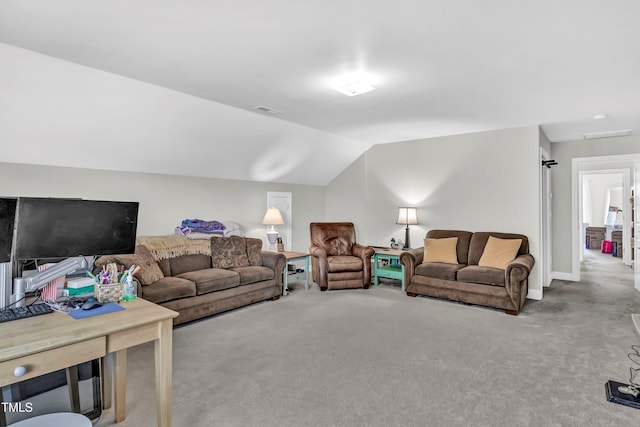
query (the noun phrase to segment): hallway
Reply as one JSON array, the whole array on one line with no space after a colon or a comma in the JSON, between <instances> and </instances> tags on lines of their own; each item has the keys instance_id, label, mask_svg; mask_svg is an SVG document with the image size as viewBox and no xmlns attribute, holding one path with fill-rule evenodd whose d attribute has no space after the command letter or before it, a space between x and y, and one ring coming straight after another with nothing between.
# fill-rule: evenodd
<instances>
[{"instance_id":1,"label":"hallway","mask_svg":"<svg viewBox=\"0 0 640 427\"><path fill-rule=\"evenodd\" d=\"M596 250L584 250L584 259L581 265L581 281L588 280L600 283L604 286L614 283L633 288L634 284L634 273L632 267L623 264L621 257L614 257L609 254L605 254Z\"/></svg>"}]
</instances>

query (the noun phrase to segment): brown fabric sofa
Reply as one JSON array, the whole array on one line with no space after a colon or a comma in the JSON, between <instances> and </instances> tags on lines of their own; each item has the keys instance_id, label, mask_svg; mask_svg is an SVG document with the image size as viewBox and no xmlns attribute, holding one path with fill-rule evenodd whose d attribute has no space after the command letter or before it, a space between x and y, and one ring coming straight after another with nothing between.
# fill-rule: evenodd
<instances>
[{"instance_id":1,"label":"brown fabric sofa","mask_svg":"<svg viewBox=\"0 0 640 427\"><path fill-rule=\"evenodd\" d=\"M457 237L457 244L455 250L457 257L457 263L434 262L423 262L424 248L418 248L402 253L400 259L405 271L406 292L408 296L424 295L492 307L504 310L509 314L517 315L524 304L528 290L528 277L534 265L534 258L529 253L528 239L525 235L493 232L473 232L454 230L430 230L425 238L438 239ZM521 243L515 258L507 264L504 269L478 265L490 236L501 239L520 239Z\"/></svg>"},{"instance_id":2,"label":"brown fabric sofa","mask_svg":"<svg viewBox=\"0 0 640 427\"><path fill-rule=\"evenodd\" d=\"M138 237L135 254L102 257L95 261L94 271L101 269L106 262L115 262L128 267L132 264L140 265L143 269L135 276L140 285L138 289L138 296L180 313L174 320L174 325L183 323L268 299L278 299L282 292L282 275L286 260L283 254L261 250L263 240L236 236L230 237L213 237L209 239L189 239L183 236L172 235L152 237Z\"/></svg>"},{"instance_id":3,"label":"brown fabric sofa","mask_svg":"<svg viewBox=\"0 0 640 427\"><path fill-rule=\"evenodd\" d=\"M311 255L313 280L319 285L321 292L330 289L369 288L371 281L371 257L375 254L375 249L357 243L354 224L350 222L329 222L323 223L315 222L310 224L311 245L309 251Z\"/></svg>"}]
</instances>

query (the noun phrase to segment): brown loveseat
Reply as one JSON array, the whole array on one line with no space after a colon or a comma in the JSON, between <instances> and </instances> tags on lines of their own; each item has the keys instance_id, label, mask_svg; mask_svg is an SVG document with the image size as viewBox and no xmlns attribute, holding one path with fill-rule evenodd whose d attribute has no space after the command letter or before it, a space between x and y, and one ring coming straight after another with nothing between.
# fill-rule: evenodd
<instances>
[{"instance_id":1,"label":"brown loveseat","mask_svg":"<svg viewBox=\"0 0 640 427\"><path fill-rule=\"evenodd\" d=\"M526 236L518 234L487 232L472 232L453 230L431 230L426 234L425 244L431 244L431 248L443 248L443 242L455 242L452 258L431 253L428 246L426 252L429 259L435 256L436 262L424 262L425 247L403 252L400 257L405 273L406 292L408 296L424 295L492 307L504 310L509 314L517 315L524 304L528 290L528 277L534 264L534 258L529 253L528 240ZM511 241L513 251L511 256L504 257L504 253L495 250L507 240ZM504 262L501 268L497 266L486 266L492 263L490 258L497 252ZM438 239L450 239L457 237L457 241ZM491 245L487 244L491 237Z\"/></svg>"},{"instance_id":2,"label":"brown loveseat","mask_svg":"<svg viewBox=\"0 0 640 427\"><path fill-rule=\"evenodd\" d=\"M138 237L135 255L103 256L96 261L94 271L108 262L114 262L127 266L134 264L143 267L135 277L141 285L138 289L138 296L178 312L180 314L174 320L174 325L183 323L268 299L278 299L282 292L282 274L286 261L284 255L274 252L262 251L262 240L235 236L231 237L213 237L209 239L189 239L183 236L172 235L153 237Z\"/></svg>"},{"instance_id":3,"label":"brown loveseat","mask_svg":"<svg viewBox=\"0 0 640 427\"><path fill-rule=\"evenodd\" d=\"M311 255L313 280L319 285L321 292L330 289L369 288L371 281L371 258L375 253L374 249L357 243L354 224L350 222L329 222L323 223L315 222L310 224L311 245L309 251Z\"/></svg>"}]
</instances>

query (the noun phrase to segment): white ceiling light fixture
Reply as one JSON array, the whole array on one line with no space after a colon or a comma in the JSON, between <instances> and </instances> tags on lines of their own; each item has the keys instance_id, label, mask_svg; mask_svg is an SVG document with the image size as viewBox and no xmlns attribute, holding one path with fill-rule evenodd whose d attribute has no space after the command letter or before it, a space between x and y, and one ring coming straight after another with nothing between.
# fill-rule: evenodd
<instances>
[{"instance_id":1,"label":"white ceiling light fixture","mask_svg":"<svg viewBox=\"0 0 640 427\"><path fill-rule=\"evenodd\" d=\"M591 133L584 134L584 140L594 139L605 138L627 136L631 135L632 129L625 129L623 130L618 130L601 132Z\"/></svg>"},{"instance_id":2,"label":"white ceiling light fixture","mask_svg":"<svg viewBox=\"0 0 640 427\"><path fill-rule=\"evenodd\" d=\"M354 96L359 95L370 92L376 89L376 88L365 82L360 80L356 80L341 86L334 87L335 90L348 96Z\"/></svg>"},{"instance_id":3,"label":"white ceiling light fixture","mask_svg":"<svg viewBox=\"0 0 640 427\"><path fill-rule=\"evenodd\" d=\"M602 120L607 118L609 116L606 114L596 114L598 115L594 115L593 118L595 120Z\"/></svg>"},{"instance_id":4,"label":"white ceiling light fixture","mask_svg":"<svg viewBox=\"0 0 640 427\"><path fill-rule=\"evenodd\" d=\"M349 96L355 96L370 92L376 89L372 84L374 79L370 76L360 73L352 73L336 79L331 83L331 87L342 94Z\"/></svg>"}]
</instances>

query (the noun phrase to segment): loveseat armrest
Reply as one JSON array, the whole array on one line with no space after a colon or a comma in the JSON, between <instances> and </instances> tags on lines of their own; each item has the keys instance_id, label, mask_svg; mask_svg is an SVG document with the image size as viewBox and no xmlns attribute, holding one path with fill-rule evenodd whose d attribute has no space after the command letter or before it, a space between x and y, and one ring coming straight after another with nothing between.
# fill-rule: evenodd
<instances>
[{"instance_id":1,"label":"loveseat armrest","mask_svg":"<svg viewBox=\"0 0 640 427\"><path fill-rule=\"evenodd\" d=\"M520 282L527 279L535 263L533 256L529 254L522 254L517 257L508 264L505 270L505 278L507 283L513 280Z\"/></svg>"},{"instance_id":2,"label":"loveseat armrest","mask_svg":"<svg viewBox=\"0 0 640 427\"><path fill-rule=\"evenodd\" d=\"M417 265L421 264L424 256L424 248L422 247L402 252L400 255L400 263L404 266L405 286L407 286L411 283L411 279L415 272L415 269Z\"/></svg>"},{"instance_id":3,"label":"loveseat armrest","mask_svg":"<svg viewBox=\"0 0 640 427\"><path fill-rule=\"evenodd\" d=\"M353 255L362 259L370 258L375 254L375 250L371 247L369 246L365 246L357 243L353 245L352 250Z\"/></svg>"},{"instance_id":4,"label":"loveseat armrest","mask_svg":"<svg viewBox=\"0 0 640 427\"><path fill-rule=\"evenodd\" d=\"M284 254L272 251L262 251L262 256L263 266L264 266L273 270L275 274L276 283L277 283L282 292L283 286L283 273L285 266L287 262Z\"/></svg>"},{"instance_id":5,"label":"loveseat armrest","mask_svg":"<svg viewBox=\"0 0 640 427\"><path fill-rule=\"evenodd\" d=\"M505 287L508 294L516 309L516 314L519 312L526 298L528 290L528 277L535 263L533 256L529 254L524 254L517 257L508 264L505 270Z\"/></svg>"}]
</instances>

